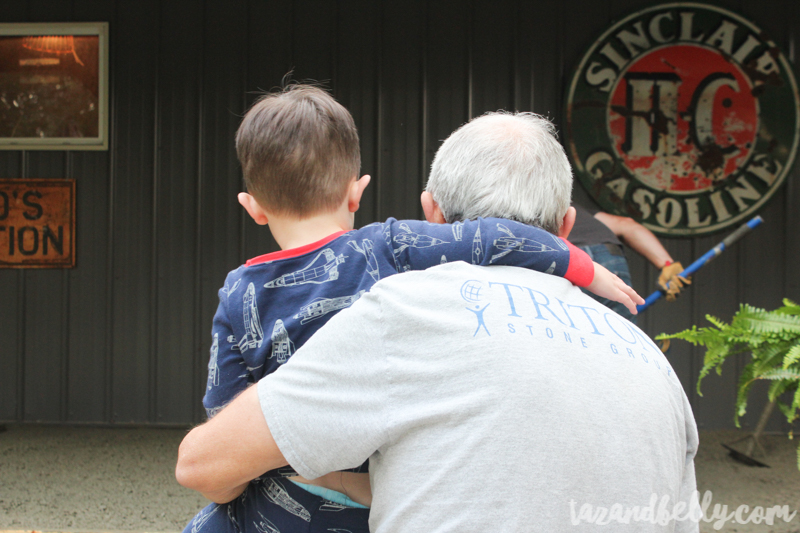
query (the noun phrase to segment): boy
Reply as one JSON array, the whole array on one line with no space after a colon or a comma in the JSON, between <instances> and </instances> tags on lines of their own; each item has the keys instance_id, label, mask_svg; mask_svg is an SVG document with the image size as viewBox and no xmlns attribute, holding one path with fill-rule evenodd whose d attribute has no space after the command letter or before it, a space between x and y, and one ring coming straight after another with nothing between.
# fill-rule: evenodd
<instances>
[{"instance_id":1,"label":"boy","mask_svg":"<svg viewBox=\"0 0 800 533\"><path fill-rule=\"evenodd\" d=\"M382 277L413 269L422 269L449 261L461 260L483 265L506 264L530 268L562 276L577 284L618 299L630 296L609 272L592 264L586 255L544 230L503 219L482 219L449 225L391 219L353 231L353 217L370 176L357 179L360 163L358 135L351 115L322 89L296 85L280 93L263 97L248 111L236 135L236 146L249 193L238 194L240 203L257 223L268 225L282 251L254 258L229 274L220 293L220 304L214 319L208 382L204 403L210 417L253 382L280 367L308 338L339 310L349 306ZM197 515L186 531L267 531L330 530L367 531L368 509L347 499L343 494L328 490L363 474L331 474L313 482L329 489L320 488L301 478L274 479L282 475L292 475L291 468L256 479L244 488L242 496L224 505L210 505ZM466 294L465 303L473 302L475 295Z\"/></svg>"}]
</instances>

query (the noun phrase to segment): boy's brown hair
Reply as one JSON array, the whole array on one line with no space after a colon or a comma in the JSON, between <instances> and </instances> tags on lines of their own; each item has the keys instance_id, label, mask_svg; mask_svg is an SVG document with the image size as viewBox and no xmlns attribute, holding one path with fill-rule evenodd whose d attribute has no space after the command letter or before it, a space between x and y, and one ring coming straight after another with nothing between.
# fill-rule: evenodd
<instances>
[{"instance_id":1,"label":"boy's brown hair","mask_svg":"<svg viewBox=\"0 0 800 533\"><path fill-rule=\"evenodd\" d=\"M294 84L279 92L265 95L255 102L245 116L236 134L236 148L248 191L264 209L276 214L289 214L303 218L337 208L346 196L348 184L360 171L360 152L358 135L353 118L348 111L323 89L307 85Z\"/></svg>"}]
</instances>

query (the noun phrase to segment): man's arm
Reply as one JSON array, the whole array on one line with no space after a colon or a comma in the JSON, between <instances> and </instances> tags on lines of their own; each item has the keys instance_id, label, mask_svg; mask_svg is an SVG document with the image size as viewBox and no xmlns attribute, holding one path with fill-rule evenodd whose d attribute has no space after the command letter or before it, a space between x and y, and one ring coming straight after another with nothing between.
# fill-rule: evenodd
<instances>
[{"instance_id":1,"label":"man's arm","mask_svg":"<svg viewBox=\"0 0 800 533\"><path fill-rule=\"evenodd\" d=\"M180 445L175 477L181 485L199 492L216 503L227 503L240 495L251 480L270 470L287 464L272 435L262 413L256 387L252 386L245 391L212 419L189 432Z\"/></svg>"},{"instance_id":2,"label":"man's arm","mask_svg":"<svg viewBox=\"0 0 800 533\"><path fill-rule=\"evenodd\" d=\"M389 414L394 404L388 400L388 369L382 349L384 323L380 299L374 293L383 293L379 283L373 289L323 327L278 370L246 390L208 422L191 430L180 446L176 477L183 486L200 492L213 501L220 503L228 502L241 494L249 481L268 471L288 464L286 457L292 458L292 466L306 479L316 479L327 473L360 465L387 441Z\"/></svg>"}]
</instances>

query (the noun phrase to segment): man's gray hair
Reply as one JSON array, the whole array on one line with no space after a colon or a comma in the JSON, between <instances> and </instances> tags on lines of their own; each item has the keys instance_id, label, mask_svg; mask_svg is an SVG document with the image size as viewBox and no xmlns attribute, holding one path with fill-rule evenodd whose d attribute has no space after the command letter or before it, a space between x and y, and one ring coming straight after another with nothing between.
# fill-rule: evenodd
<instances>
[{"instance_id":1,"label":"man's gray hair","mask_svg":"<svg viewBox=\"0 0 800 533\"><path fill-rule=\"evenodd\" d=\"M557 233L571 201L572 172L564 150L556 138L555 128L548 119L532 113L488 113L469 122L451 134L436 153L426 189L437 203L448 223L483 217L505 218L540 227L552 233Z\"/></svg>"}]
</instances>

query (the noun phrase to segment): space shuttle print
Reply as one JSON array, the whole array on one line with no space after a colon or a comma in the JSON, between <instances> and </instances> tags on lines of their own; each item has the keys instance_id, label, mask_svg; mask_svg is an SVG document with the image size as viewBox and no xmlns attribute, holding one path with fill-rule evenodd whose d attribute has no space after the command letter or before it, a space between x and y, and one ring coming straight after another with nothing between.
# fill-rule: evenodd
<instances>
[{"instance_id":1,"label":"space shuttle print","mask_svg":"<svg viewBox=\"0 0 800 533\"><path fill-rule=\"evenodd\" d=\"M473 238L472 249L472 264L476 265L481 263L483 255L483 250L480 229L479 225Z\"/></svg>"},{"instance_id":2,"label":"space shuttle print","mask_svg":"<svg viewBox=\"0 0 800 533\"><path fill-rule=\"evenodd\" d=\"M340 512L348 509L348 507L344 505L330 501L326 501L319 507L318 511L329 512Z\"/></svg>"},{"instance_id":3,"label":"space shuttle print","mask_svg":"<svg viewBox=\"0 0 800 533\"><path fill-rule=\"evenodd\" d=\"M222 508L221 506L213 506L210 511L203 510L194 517L192 524L191 533L198 533L202 531L204 525L210 520L212 516Z\"/></svg>"},{"instance_id":4,"label":"space shuttle print","mask_svg":"<svg viewBox=\"0 0 800 533\"><path fill-rule=\"evenodd\" d=\"M405 232L394 235L394 242L400 245L393 250L396 255L410 247L417 248L424 248L436 246L442 244L447 244L447 241L446 241L430 236L413 232L406 223L401 223L399 228Z\"/></svg>"},{"instance_id":5,"label":"space shuttle print","mask_svg":"<svg viewBox=\"0 0 800 533\"><path fill-rule=\"evenodd\" d=\"M208 365L208 371L207 390L211 389L215 386L219 386L220 381L218 363L219 341L219 337L218 333L215 333L213 342L210 351L210 357Z\"/></svg>"},{"instance_id":6,"label":"space shuttle print","mask_svg":"<svg viewBox=\"0 0 800 533\"><path fill-rule=\"evenodd\" d=\"M206 410L207 418L210 419L214 417L217 413L223 409L224 405L204 409Z\"/></svg>"},{"instance_id":7,"label":"space shuttle print","mask_svg":"<svg viewBox=\"0 0 800 533\"><path fill-rule=\"evenodd\" d=\"M263 332L259 316L256 297L254 284L250 282L243 298L243 319L245 330L245 335L240 339L238 344L239 350L243 353L249 349L253 349L261 346L263 342Z\"/></svg>"},{"instance_id":8,"label":"space shuttle print","mask_svg":"<svg viewBox=\"0 0 800 533\"><path fill-rule=\"evenodd\" d=\"M348 241L348 244L354 249L365 257L367 264L366 269L375 282L380 281L380 275L378 262L373 251L373 241L367 239L363 239L360 248L356 241Z\"/></svg>"},{"instance_id":9,"label":"space shuttle print","mask_svg":"<svg viewBox=\"0 0 800 533\"><path fill-rule=\"evenodd\" d=\"M570 250L569 249L566 243L560 238L556 236L551 234L551 238L553 239L557 246L559 246L562 250L566 251Z\"/></svg>"},{"instance_id":10,"label":"space shuttle print","mask_svg":"<svg viewBox=\"0 0 800 533\"><path fill-rule=\"evenodd\" d=\"M231 345L230 348L231 351L239 352L240 350L238 343L235 336L230 334L227 338L227 342Z\"/></svg>"},{"instance_id":11,"label":"space shuttle print","mask_svg":"<svg viewBox=\"0 0 800 533\"><path fill-rule=\"evenodd\" d=\"M490 260L490 264L496 260L505 256L513 252L534 253L549 252L555 252L556 250L548 245L534 240L521 237L516 237L505 225L498 223L497 228L500 232L504 233L508 236L495 239L493 243L496 248L503 251L492 256Z\"/></svg>"},{"instance_id":12,"label":"space shuttle print","mask_svg":"<svg viewBox=\"0 0 800 533\"><path fill-rule=\"evenodd\" d=\"M258 533L281 533L279 529L268 519L261 513L259 512L260 521L253 521L255 528Z\"/></svg>"},{"instance_id":13,"label":"space shuttle print","mask_svg":"<svg viewBox=\"0 0 800 533\"><path fill-rule=\"evenodd\" d=\"M338 269L338 265L344 263L346 258L343 254L336 255L332 249L326 248L319 253L308 265L297 271L285 274L268 282L263 286L266 288L289 287L309 283L320 284L338 279L339 274Z\"/></svg>"},{"instance_id":14,"label":"space shuttle print","mask_svg":"<svg viewBox=\"0 0 800 533\"><path fill-rule=\"evenodd\" d=\"M269 487L260 487L261 492L268 500L307 522L311 522L311 514L306 508L297 501L291 497L280 482L274 479L270 479Z\"/></svg>"},{"instance_id":15,"label":"space shuttle print","mask_svg":"<svg viewBox=\"0 0 800 533\"><path fill-rule=\"evenodd\" d=\"M384 224L383 230L383 234L385 242L389 249L393 249L392 241L391 236L391 228L389 224ZM397 272L401 272L402 270L400 265L395 254L393 252L392 257L394 262L395 268Z\"/></svg>"},{"instance_id":16,"label":"space shuttle print","mask_svg":"<svg viewBox=\"0 0 800 533\"><path fill-rule=\"evenodd\" d=\"M357 294L335 298L326 298L320 297L316 298L309 303L301 308L299 313L292 317L296 319L301 319L301 324L305 324L332 312L349 307L351 305L363 295L365 291L361 290Z\"/></svg>"},{"instance_id":17,"label":"space shuttle print","mask_svg":"<svg viewBox=\"0 0 800 533\"><path fill-rule=\"evenodd\" d=\"M278 319L274 325L271 339L272 341L272 349L269 358L276 357L279 364L285 363L293 354L295 350L295 345L291 340L282 320Z\"/></svg>"},{"instance_id":18,"label":"space shuttle print","mask_svg":"<svg viewBox=\"0 0 800 533\"><path fill-rule=\"evenodd\" d=\"M222 288L222 292L224 292L229 298L232 293L236 291L240 284L241 280L241 278L237 279L233 286L229 288L227 284Z\"/></svg>"},{"instance_id":19,"label":"space shuttle print","mask_svg":"<svg viewBox=\"0 0 800 533\"><path fill-rule=\"evenodd\" d=\"M452 224L451 228L455 241L462 241L463 231L463 222L457 221Z\"/></svg>"},{"instance_id":20,"label":"space shuttle print","mask_svg":"<svg viewBox=\"0 0 800 533\"><path fill-rule=\"evenodd\" d=\"M431 236L414 232L410 228L406 223L401 223L399 227L404 233L397 233L393 239L395 243L400 245L393 249L393 253L396 265L398 264L398 258L401 253L408 248L427 248L444 244L448 244L448 242L438 238ZM411 269L411 265L406 264L402 266L402 270L398 268L398 272L404 272Z\"/></svg>"}]
</instances>

